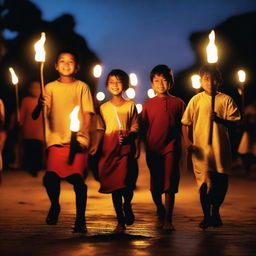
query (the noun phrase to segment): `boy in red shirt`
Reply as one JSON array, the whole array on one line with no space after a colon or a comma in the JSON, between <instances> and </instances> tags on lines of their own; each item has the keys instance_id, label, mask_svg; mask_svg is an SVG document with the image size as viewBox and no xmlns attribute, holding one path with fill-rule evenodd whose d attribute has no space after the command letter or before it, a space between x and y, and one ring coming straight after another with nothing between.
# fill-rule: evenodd
<instances>
[{"instance_id":1,"label":"boy in red shirt","mask_svg":"<svg viewBox=\"0 0 256 256\"><path fill-rule=\"evenodd\" d=\"M185 106L183 101L179 98L173 96L168 93L170 88L174 83L172 70L167 65L159 65L154 67L150 75L152 87L157 95L153 98L147 100L143 105L142 116L142 133L145 137L146 153L146 159L148 167L150 171L151 185L151 192L153 200L157 208L157 213L159 221L159 228L170 231L174 230L172 223L172 219L175 197L175 193L178 193L179 175L179 169L178 165L179 161L180 153L181 121ZM165 193L165 207L162 202L162 194Z\"/></svg>"}]
</instances>

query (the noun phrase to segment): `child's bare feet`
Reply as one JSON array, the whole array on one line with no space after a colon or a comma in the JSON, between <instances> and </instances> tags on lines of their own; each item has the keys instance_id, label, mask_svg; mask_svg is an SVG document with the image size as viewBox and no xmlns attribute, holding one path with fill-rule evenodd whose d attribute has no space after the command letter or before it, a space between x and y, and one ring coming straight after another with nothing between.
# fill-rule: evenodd
<instances>
[{"instance_id":1,"label":"child's bare feet","mask_svg":"<svg viewBox=\"0 0 256 256\"><path fill-rule=\"evenodd\" d=\"M217 216L212 216L212 226L215 227L219 227L223 225L220 215L215 215Z\"/></svg>"},{"instance_id":2,"label":"child's bare feet","mask_svg":"<svg viewBox=\"0 0 256 256\"><path fill-rule=\"evenodd\" d=\"M156 226L157 229L162 229L164 225L164 221L160 220L158 220Z\"/></svg>"},{"instance_id":3,"label":"child's bare feet","mask_svg":"<svg viewBox=\"0 0 256 256\"><path fill-rule=\"evenodd\" d=\"M124 233L126 228L124 224L120 223L119 222L114 230L114 233L119 234Z\"/></svg>"},{"instance_id":4,"label":"child's bare feet","mask_svg":"<svg viewBox=\"0 0 256 256\"><path fill-rule=\"evenodd\" d=\"M125 218L125 223L128 225L132 225L134 223L135 219L135 218L132 208L131 203L124 203L123 206Z\"/></svg>"},{"instance_id":5,"label":"child's bare feet","mask_svg":"<svg viewBox=\"0 0 256 256\"><path fill-rule=\"evenodd\" d=\"M168 231L175 231L175 229L173 225L171 225L173 224L167 221L165 221L163 227L162 226L163 230Z\"/></svg>"},{"instance_id":6,"label":"child's bare feet","mask_svg":"<svg viewBox=\"0 0 256 256\"><path fill-rule=\"evenodd\" d=\"M212 226L212 222L211 219L207 218L205 218L199 223L199 227L203 229L207 229L207 228Z\"/></svg>"}]
</instances>

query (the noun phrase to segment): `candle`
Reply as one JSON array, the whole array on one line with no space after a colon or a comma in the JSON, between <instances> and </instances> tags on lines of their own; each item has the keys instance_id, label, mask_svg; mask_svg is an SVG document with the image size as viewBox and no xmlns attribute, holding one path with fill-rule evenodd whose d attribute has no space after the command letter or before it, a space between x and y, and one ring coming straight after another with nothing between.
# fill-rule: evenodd
<instances>
[{"instance_id":1,"label":"candle","mask_svg":"<svg viewBox=\"0 0 256 256\"><path fill-rule=\"evenodd\" d=\"M213 65L218 62L218 53L217 48L215 44L215 33L213 29L209 35L209 42L206 48L207 54L207 62ZM211 107L213 113L214 111L216 90L212 90L211 95ZM210 126L208 144L211 145L212 145L212 140L213 126L213 122L211 119L210 124ZM211 75L211 84L213 84L213 80Z\"/></svg>"},{"instance_id":2,"label":"candle","mask_svg":"<svg viewBox=\"0 0 256 256\"><path fill-rule=\"evenodd\" d=\"M75 106L71 113L70 114L70 120L71 118L70 125L71 134L70 145L70 151L68 160L68 164L72 165L76 152L77 152L76 149L77 143L78 143L76 139L77 137L77 132L79 131L80 127L80 122L78 118L78 115L80 108L79 106Z\"/></svg>"},{"instance_id":3,"label":"candle","mask_svg":"<svg viewBox=\"0 0 256 256\"><path fill-rule=\"evenodd\" d=\"M9 70L11 74L12 80L12 82L15 87L16 104L16 111L17 121L19 124L20 120L19 104L19 100L18 85L18 78L15 73L15 72L11 66L9 69Z\"/></svg>"},{"instance_id":4,"label":"candle","mask_svg":"<svg viewBox=\"0 0 256 256\"><path fill-rule=\"evenodd\" d=\"M39 62L40 64L40 82L41 80L40 86L41 92L41 96L44 97L44 78L43 73L45 58L46 53L44 47L44 46L46 39L44 31L43 33L42 31L40 40L35 43L34 45L35 53L35 61ZM44 141L46 141L45 121L45 108L44 106L42 110L43 114L42 116L43 124L43 129Z\"/></svg>"}]
</instances>

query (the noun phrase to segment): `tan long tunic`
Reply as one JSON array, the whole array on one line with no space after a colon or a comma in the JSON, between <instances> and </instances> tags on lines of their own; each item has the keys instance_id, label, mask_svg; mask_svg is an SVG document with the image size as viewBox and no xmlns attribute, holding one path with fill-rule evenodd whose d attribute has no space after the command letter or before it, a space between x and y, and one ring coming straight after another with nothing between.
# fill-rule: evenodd
<instances>
[{"instance_id":1,"label":"tan long tunic","mask_svg":"<svg viewBox=\"0 0 256 256\"><path fill-rule=\"evenodd\" d=\"M89 145L89 135L88 131L84 128L84 116L85 112L89 112L94 113L93 101L88 85L81 81L77 80L71 83L61 83L57 81L52 82L47 84L45 88L46 107L47 111L46 126L46 143L48 148L52 145L56 145L69 144L71 135L70 126L70 114L76 105L80 105L80 109L78 117L80 121L80 130L77 135L77 139L80 143L86 147L90 146Z\"/></svg>"},{"instance_id":2,"label":"tan long tunic","mask_svg":"<svg viewBox=\"0 0 256 256\"><path fill-rule=\"evenodd\" d=\"M211 105L211 97L204 92L202 92L194 96L190 101L186 109L182 118L182 124L189 126L192 125L193 135L193 144L197 150L192 155L193 166L198 185L201 186L203 182L206 182L207 178L207 172L209 171L223 173L229 173L231 166L231 151L228 133L228 129L224 125L214 122L213 127L212 145L208 146L208 141L210 125ZM240 120L240 113L233 99L227 95L219 92L215 97L215 111L218 117L232 121Z\"/></svg>"}]
</instances>

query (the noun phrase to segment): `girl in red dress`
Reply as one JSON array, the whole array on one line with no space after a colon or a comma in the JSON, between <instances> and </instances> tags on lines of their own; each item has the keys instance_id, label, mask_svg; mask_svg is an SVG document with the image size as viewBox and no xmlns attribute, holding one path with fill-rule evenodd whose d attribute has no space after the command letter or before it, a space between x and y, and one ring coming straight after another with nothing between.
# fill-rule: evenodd
<instances>
[{"instance_id":1,"label":"girl in red dress","mask_svg":"<svg viewBox=\"0 0 256 256\"><path fill-rule=\"evenodd\" d=\"M138 128L138 114L135 104L131 101L126 101L122 96L123 92L129 88L129 77L124 71L116 69L110 72L107 78L106 85L107 90L112 94L112 99L100 106L100 112L101 120L98 129L102 141L101 156L98 167L100 186L99 192L104 193L111 193L113 203L116 213L118 223L114 231L118 233L125 231L125 225L131 225L134 221L134 216L131 205L131 201L133 197L133 192L137 178L138 172L137 162L136 159L138 155L135 145L135 140L137 136Z\"/></svg>"}]
</instances>

